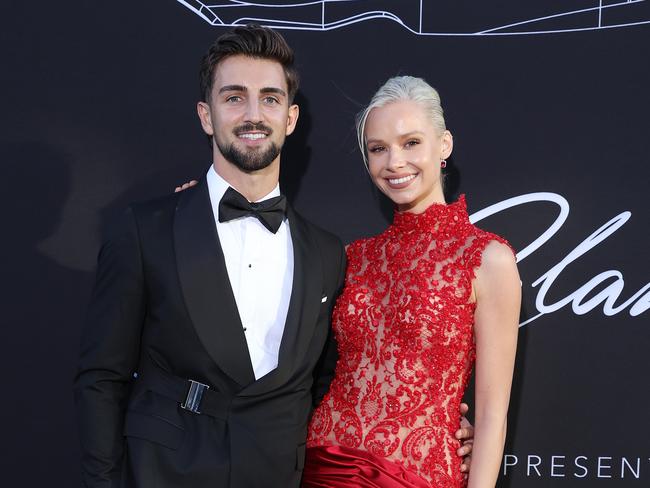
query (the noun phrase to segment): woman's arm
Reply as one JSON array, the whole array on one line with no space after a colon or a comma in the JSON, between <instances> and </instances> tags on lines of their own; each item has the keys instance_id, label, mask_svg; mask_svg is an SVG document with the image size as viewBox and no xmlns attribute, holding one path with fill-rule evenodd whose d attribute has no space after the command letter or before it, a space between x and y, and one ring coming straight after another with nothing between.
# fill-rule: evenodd
<instances>
[{"instance_id":1,"label":"woman's arm","mask_svg":"<svg viewBox=\"0 0 650 488\"><path fill-rule=\"evenodd\" d=\"M469 476L468 488L494 488L499 472L505 439L508 406L510 394L516 349L521 293L520 281L512 251L504 244L494 241L487 245L483 252L482 262L477 271L473 285L476 301L475 322L474 326L476 346L475 403L475 434L472 459L472 466Z\"/></svg>"}]
</instances>

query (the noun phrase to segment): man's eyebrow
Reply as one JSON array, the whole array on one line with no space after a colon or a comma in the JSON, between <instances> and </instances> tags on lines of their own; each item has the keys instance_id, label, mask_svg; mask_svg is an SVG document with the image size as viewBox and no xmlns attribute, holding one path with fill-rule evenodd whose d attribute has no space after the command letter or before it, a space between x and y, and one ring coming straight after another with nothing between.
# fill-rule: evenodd
<instances>
[{"instance_id":1,"label":"man's eyebrow","mask_svg":"<svg viewBox=\"0 0 650 488\"><path fill-rule=\"evenodd\" d=\"M220 88L219 93L220 94L225 92L232 91L247 92L247 88L245 86L241 85L227 85Z\"/></svg>"},{"instance_id":2,"label":"man's eyebrow","mask_svg":"<svg viewBox=\"0 0 650 488\"><path fill-rule=\"evenodd\" d=\"M272 93L281 95L286 97L286 92L283 90L279 88L275 87L265 87L260 90L260 93L269 94L267 93Z\"/></svg>"},{"instance_id":3,"label":"man's eyebrow","mask_svg":"<svg viewBox=\"0 0 650 488\"><path fill-rule=\"evenodd\" d=\"M219 94L226 92L248 92L247 86L239 85L225 85L219 89ZM279 88L275 87L265 87L260 89L260 93L265 94L270 94L268 93L277 94L285 97L287 96L285 91Z\"/></svg>"}]
</instances>

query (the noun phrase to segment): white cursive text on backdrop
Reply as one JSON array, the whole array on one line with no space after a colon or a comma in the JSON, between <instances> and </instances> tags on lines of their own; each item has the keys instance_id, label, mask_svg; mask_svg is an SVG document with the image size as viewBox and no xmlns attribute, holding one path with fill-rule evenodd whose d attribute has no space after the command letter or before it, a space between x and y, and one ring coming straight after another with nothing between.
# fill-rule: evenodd
<instances>
[{"instance_id":1,"label":"white cursive text on backdrop","mask_svg":"<svg viewBox=\"0 0 650 488\"><path fill-rule=\"evenodd\" d=\"M569 304L575 314L582 315L603 304L602 309L604 314L608 316L616 315L628 307L630 316L637 316L650 309L650 283L645 285L628 299L617 305L625 284L622 273L617 270L607 270L598 274L567 296L551 304L545 303L546 296L550 288L566 267L613 234L627 222L632 214L628 211L624 211L611 219L596 230L578 245L565 257L532 283L532 287L539 287L535 302L535 307L539 313L520 324L522 326L529 324L543 315L555 312ZM537 238L517 253L517 261L521 262L545 243L560 229L568 217L570 208L567 200L559 194L548 192L536 192L510 198L494 204L471 215L470 220L474 223L497 213L519 205L535 202L549 202L557 204L560 209L560 213L553 223ZM597 287L607 281L612 281L606 287L587 300L585 300Z\"/></svg>"}]
</instances>

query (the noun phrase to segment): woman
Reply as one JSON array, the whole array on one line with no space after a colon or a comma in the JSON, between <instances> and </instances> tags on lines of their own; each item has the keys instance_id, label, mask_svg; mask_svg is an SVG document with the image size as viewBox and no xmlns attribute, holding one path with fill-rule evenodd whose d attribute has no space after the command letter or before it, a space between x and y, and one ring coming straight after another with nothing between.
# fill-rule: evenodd
<instances>
[{"instance_id":1,"label":"woman","mask_svg":"<svg viewBox=\"0 0 650 488\"><path fill-rule=\"evenodd\" d=\"M456 203L445 204L441 171L452 151L452 134L446 129L438 93L422 79L403 76L387 80L357 119L358 141L372 181L397 205L393 223L381 235L353 242L348 248L348 268L345 287L334 309L333 322L339 353L336 374L329 391L313 415L309 430L303 487L459 487L465 484L460 468L461 458L454 454L460 445L453 435L459 424L459 405L476 361L475 438L468 487L495 487L506 433L506 419L516 347L520 298L520 284L513 253L503 239L474 227L469 221L463 195Z\"/></svg>"}]
</instances>

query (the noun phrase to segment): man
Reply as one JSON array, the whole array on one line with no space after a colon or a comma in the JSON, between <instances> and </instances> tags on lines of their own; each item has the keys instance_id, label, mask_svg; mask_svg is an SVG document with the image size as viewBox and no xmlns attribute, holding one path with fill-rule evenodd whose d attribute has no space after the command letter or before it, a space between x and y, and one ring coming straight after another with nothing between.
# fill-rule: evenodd
<instances>
[{"instance_id":1,"label":"man","mask_svg":"<svg viewBox=\"0 0 650 488\"><path fill-rule=\"evenodd\" d=\"M330 313L345 274L345 252L339 239L304 220L280 196L278 182L281 150L285 137L294 131L300 109L292 103L298 83L291 50L279 34L258 26L246 26L221 36L203 58L201 76L203 100L196 105L202 126L213 142L213 164L205 177L194 188L130 208L100 251L96 281L83 340L75 391L83 453L82 462L84 482L87 487L299 487L304 458L306 430L311 409L324 394L332 375L337 352L330 336Z\"/></svg>"}]
</instances>

